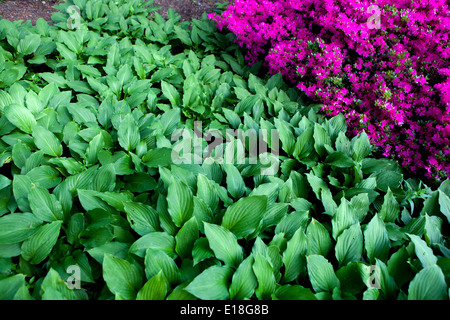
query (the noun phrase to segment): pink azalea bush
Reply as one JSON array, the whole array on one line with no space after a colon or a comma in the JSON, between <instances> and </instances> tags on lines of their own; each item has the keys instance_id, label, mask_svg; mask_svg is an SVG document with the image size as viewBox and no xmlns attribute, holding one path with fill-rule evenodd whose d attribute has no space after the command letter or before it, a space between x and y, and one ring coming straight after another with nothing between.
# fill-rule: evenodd
<instances>
[{"instance_id":1,"label":"pink azalea bush","mask_svg":"<svg viewBox=\"0 0 450 320\"><path fill-rule=\"evenodd\" d=\"M450 11L446 0L360 0L237 0L221 15L213 14L209 17L215 20L220 29L226 27L237 36L238 43L248 49L247 59L252 63L262 58L272 74L279 72L311 98L323 103L322 111L331 116L342 112L348 121L350 133L354 134L365 130L374 145L378 146L384 156L392 156L415 172L440 180L449 176L450 172Z\"/></svg>"}]
</instances>

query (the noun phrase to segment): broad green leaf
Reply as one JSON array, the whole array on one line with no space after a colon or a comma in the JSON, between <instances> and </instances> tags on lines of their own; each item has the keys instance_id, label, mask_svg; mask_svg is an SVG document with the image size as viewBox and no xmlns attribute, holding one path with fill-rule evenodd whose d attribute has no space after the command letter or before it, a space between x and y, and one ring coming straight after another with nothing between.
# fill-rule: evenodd
<instances>
[{"instance_id":1,"label":"broad green leaf","mask_svg":"<svg viewBox=\"0 0 450 320\"><path fill-rule=\"evenodd\" d=\"M436 265L428 266L421 270L414 278L409 284L408 295L408 300L444 300L448 299L447 285L446 284L444 275L441 269Z\"/></svg>"},{"instance_id":2,"label":"broad green leaf","mask_svg":"<svg viewBox=\"0 0 450 320\"><path fill-rule=\"evenodd\" d=\"M140 135L138 127L135 120L131 114L127 114L122 120L120 126L118 130L118 141L121 147L127 151L133 151L137 146L140 140Z\"/></svg>"},{"instance_id":3,"label":"broad green leaf","mask_svg":"<svg viewBox=\"0 0 450 320\"><path fill-rule=\"evenodd\" d=\"M289 282L295 280L302 272L305 266L305 257L308 245L306 236L302 228L298 228L292 237L287 243L286 249L283 253L283 262L285 266L285 272L283 282Z\"/></svg>"},{"instance_id":4,"label":"broad green leaf","mask_svg":"<svg viewBox=\"0 0 450 320\"><path fill-rule=\"evenodd\" d=\"M374 261L375 257L382 261L386 261L390 248L390 243L385 225L383 221L379 215L375 214L371 221L367 224L366 229L364 232L365 246L366 251L368 257L370 261Z\"/></svg>"},{"instance_id":5,"label":"broad green leaf","mask_svg":"<svg viewBox=\"0 0 450 320\"><path fill-rule=\"evenodd\" d=\"M116 184L116 174L114 164L110 163L100 167L93 178L92 185L93 189L100 192L110 192L114 191Z\"/></svg>"},{"instance_id":6,"label":"broad green leaf","mask_svg":"<svg viewBox=\"0 0 450 320\"><path fill-rule=\"evenodd\" d=\"M139 291L137 294L136 300L164 300L166 296L168 290L166 281L163 274L162 269L161 271L148 280L145 284Z\"/></svg>"},{"instance_id":7,"label":"broad green leaf","mask_svg":"<svg viewBox=\"0 0 450 320\"><path fill-rule=\"evenodd\" d=\"M279 131L279 135L281 142L281 146L285 152L289 155L291 155L294 151L295 143L295 139L292 128L289 123L283 120L276 118L275 118L274 122L275 126Z\"/></svg>"},{"instance_id":8,"label":"broad green leaf","mask_svg":"<svg viewBox=\"0 0 450 320\"><path fill-rule=\"evenodd\" d=\"M253 295L258 283L255 275L252 268L254 261L253 255L249 255L238 267L233 275L229 291L231 300L239 300L250 299Z\"/></svg>"},{"instance_id":9,"label":"broad green leaf","mask_svg":"<svg viewBox=\"0 0 450 320\"><path fill-rule=\"evenodd\" d=\"M40 126L34 127L32 135L33 135L34 141L37 147L46 154L52 156L56 157L60 157L63 151L61 142L53 133L46 129Z\"/></svg>"},{"instance_id":10,"label":"broad green leaf","mask_svg":"<svg viewBox=\"0 0 450 320\"><path fill-rule=\"evenodd\" d=\"M446 216L449 223L450 223L450 200L449 196L440 190L438 190L439 198L438 198L440 209L441 212ZM430 214L432 213L430 212L429 212Z\"/></svg>"},{"instance_id":11,"label":"broad green leaf","mask_svg":"<svg viewBox=\"0 0 450 320\"><path fill-rule=\"evenodd\" d=\"M256 297L260 300L270 300L272 294L275 290L276 286L276 280L274 275L272 266L268 260L262 255L258 253L254 258L254 262L252 268L257 280L258 285L255 291Z\"/></svg>"},{"instance_id":12,"label":"broad green leaf","mask_svg":"<svg viewBox=\"0 0 450 320\"><path fill-rule=\"evenodd\" d=\"M340 266L344 266L351 262L360 260L362 255L363 249L363 235L359 223L355 223L350 227L342 232L342 233L337 239L335 250L335 254Z\"/></svg>"},{"instance_id":13,"label":"broad green leaf","mask_svg":"<svg viewBox=\"0 0 450 320\"><path fill-rule=\"evenodd\" d=\"M213 181L209 180L205 175L201 174L200 173L197 177L197 196L201 199L210 207L212 212L215 212L218 206L219 202L219 198L218 193Z\"/></svg>"},{"instance_id":14,"label":"broad green leaf","mask_svg":"<svg viewBox=\"0 0 450 320\"><path fill-rule=\"evenodd\" d=\"M331 239L329 233L321 223L314 219L313 218L306 231L306 235L308 242L308 246L307 255L316 254L322 255L326 257L328 253L332 247Z\"/></svg>"},{"instance_id":15,"label":"broad green leaf","mask_svg":"<svg viewBox=\"0 0 450 320\"><path fill-rule=\"evenodd\" d=\"M371 153L371 147L369 139L366 133L364 131L356 137L353 143L353 156L356 162L358 162L362 160Z\"/></svg>"},{"instance_id":16,"label":"broad green leaf","mask_svg":"<svg viewBox=\"0 0 450 320\"><path fill-rule=\"evenodd\" d=\"M14 103L9 105L4 108L4 113L9 122L13 124L18 128L24 132L31 134L33 130L36 125L36 120L32 113L25 107Z\"/></svg>"},{"instance_id":17,"label":"broad green leaf","mask_svg":"<svg viewBox=\"0 0 450 320\"><path fill-rule=\"evenodd\" d=\"M227 189L233 198L237 199L243 196L245 192L245 184L241 175L238 169L232 164L225 164L226 177Z\"/></svg>"},{"instance_id":18,"label":"broad green leaf","mask_svg":"<svg viewBox=\"0 0 450 320\"><path fill-rule=\"evenodd\" d=\"M24 55L29 55L33 53L37 50L41 43L41 37L37 34L29 34L19 41L19 43L16 50Z\"/></svg>"},{"instance_id":19,"label":"broad green leaf","mask_svg":"<svg viewBox=\"0 0 450 320\"><path fill-rule=\"evenodd\" d=\"M191 294L200 299L205 300L226 300L230 297L228 288L229 284L233 271L230 267L226 266L220 266L216 265L208 268L196 277L193 280L185 289L187 291Z\"/></svg>"},{"instance_id":20,"label":"broad green leaf","mask_svg":"<svg viewBox=\"0 0 450 320\"><path fill-rule=\"evenodd\" d=\"M204 237L199 237L195 242L192 250L193 264L194 266L198 264L200 262L209 258L214 257L214 252L210 249L208 239Z\"/></svg>"},{"instance_id":21,"label":"broad green leaf","mask_svg":"<svg viewBox=\"0 0 450 320\"><path fill-rule=\"evenodd\" d=\"M194 207L193 196L192 192L188 186L181 181L177 179L173 178L170 183L167 195L168 211L174 223L178 227L180 227L187 221L192 217Z\"/></svg>"},{"instance_id":22,"label":"broad green leaf","mask_svg":"<svg viewBox=\"0 0 450 320\"><path fill-rule=\"evenodd\" d=\"M308 128L297 137L297 140L294 147L293 154L294 158L301 160L302 159L308 156L314 149L314 144L313 135L314 131L313 128Z\"/></svg>"},{"instance_id":23,"label":"broad green leaf","mask_svg":"<svg viewBox=\"0 0 450 320\"><path fill-rule=\"evenodd\" d=\"M62 280L61 277L55 269L51 268L43 280L40 287L41 291L42 300L88 300L88 297L85 291L81 289L70 289L67 284L67 282Z\"/></svg>"},{"instance_id":24,"label":"broad green leaf","mask_svg":"<svg viewBox=\"0 0 450 320\"><path fill-rule=\"evenodd\" d=\"M185 30L179 26L175 25L174 28L175 33L178 39L186 45L188 46L192 46L192 41L190 37L189 32Z\"/></svg>"},{"instance_id":25,"label":"broad green leaf","mask_svg":"<svg viewBox=\"0 0 450 320\"><path fill-rule=\"evenodd\" d=\"M346 229L355 223L359 222L355 215L355 211L348 200L343 197L339 206L336 212L333 216L332 221L332 235L335 240L345 229Z\"/></svg>"},{"instance_id":26,"label":"broad green leaf","mask_svg":"<svg viewBox=\"0 0 450 320\"><path fill-rule=\"evenodd\" d=\"M325 157L327 153L325 146L326 145L330 146L332 145L330 137L326 131L322 126L315 122L314 127L314 131L313 135L314 139L314 148L319 155L321 157Z\"/></svg>"},{"instance_id":27,"label":"broad green leaf","mask_svg":"<svg viewBox=\"0 0 450 320\"><path fill-rule=\"evenodd\" d=\"M176 251L178 255L182 258L192 257L192 250L195 242L199 236L199 229L196 218L193 217L185 223L180 229L175 237L176 241L175 251Z\"/></svg>"},{"instance_id":28,"label":"broad green leaf","mask_svg":"<svg viewBox=\"0 0 450 320\"><path fill-rule=\"evenodd\" d=\"M44 225L39 228L38 231L28 238L22 245L22 257L26 260L33 264L38 264L44 260L49 255L57 241L60 232L62 221L55 221Z\"/></svg>"},{"instance_id":29,"label":"broad green leaf","mask_svg":"<svg viewBox=\"0 0 450 320\"><path fill-rule=\"evenodd\" d=\"M30 206L34 215L40 220L48 222L62 220L63 216L63 212L62 207L59 201L57 200L55 195L49 193L47 189L37 186L32 187L28 195Z\"/></svg>"},{"instance_id":30,"label":"broad green leaf","mask_svg":"<svg viewBox=\"0 0 450 320\"><path fill-rule=\"evenodd\" d=\"M214 253L217 259L222 260L225 264L233 267L237 267L241 263L243 259L243 251L242 247L238 244L236 236L232 232L225 228L221 226L204 222L204 226L205 234L208 240L210 248Z\"/></svg>"},{"instance_id":31,"label":"broad green leaf","mask_svg":"<svg viewBox=\"0 0 450 320\"><path fill-rule=\"evenodd\" d=\"M418 236L413 234L407 234L410 238L413 243L414 243L414 247L416 255L419 259L421 261L422 265L424 268L435 265L437 263L437 259L435 255L434 256L433 251L429 246L428 248L427 243Z\"/></svg>"},{"instance_id":32,"label":"broad green leaf","mask_svg":"<svg viewBox=\"0 0 450 320\"><path fill-rule=\"evenodd\" d=\"M180 95L176 88L171 84L164 81L161 81L161 88L164 95L170 102L173 108L179 105Z\"/></svg>"},{"instance_id":33,"label":"broad green leaf","mask_svg":"<svg viewBox=\"0 0 450 320\"><path fill-rule=\"evenodd\" d=\"M116 257L108 253L104 254L103 267L103 277L109 289L112 293L120 296L127 300L135 299L138 292L142 285L142 276L141 272L134 264Z\"/></svg>"},{"instance_id":34,"label":"broad green leaf","mask_svg":"<svg viewBox=\"0 0 450 320\"><path fill-rule=\"evenodd\" d=\"M180 277L178 267L173 259L164 252L160 250L149 248L146 253L144 262L145 266L145 272L147 279L149 279L157 274L162 271L164 276L170 284L175 283L179 280Z\"/></svg>"},{"instance_id":35,"label":"broad green leaf","mask_svg":"<svg viewBox=\"0 0 450 320\"><path fill-rule=\"evenodd\" d=\"M36 218L34 214L28 213L11 213L0 218L0 244L10 244L24 241L36 232L42 223L43 222Z\"/></svg>"},{"instance_id":36,"label":"broad green leaf","mask_svg":"<svg viewBox=\"0 0 450 320\"><path fill-rule=\"evenodd\" d=\"M321 292L332 292L334 288L340 288L340 281L336 276L334 272L333 267L330 262L328 262L326 258L320 255L311 255L306 257L307 264L307 268L310 281L313 288L316 293Z\"/></svg>"},{"instance_id":37,"label":"broad green leaf","mask_svg":"<svg viewBox=\"0 0 450 320\"><path fill-rule=\"evenodd\" d=\"M157 211L148 205L136 202L124 202L124 210L127 214L127 218L133 230L141 236L148 234L155 231L160 231L159 224L159 216Z\"/></svg>"},{"instance_id":38,"label":"broad green leaf","mask_svg":"<svg viewBox=\"0 0 450 320\"><path fill-rule=\"evenodd\" d=\"M399 205L392 192L390 188L388 186L388 192L386 193L382 207L379 213L381 216L384 222L395 222L399 217L400 212Z\"/></svg>"},{"instance_id":39,"label":"broad green leaf","mask_svg":"<svg viewBox=\"0 0 450 320\"><path fill-rule=\"evenodd\" d=\"M177 256L174 250L175 248L175 241L174 237L170 235L165 232L152 232L145 235L136 240L130 247L130 253L136 254L137 256L144 257L145 253L148 248L159 249L166 253L169 257L174 258Z\"/></svg>"},{"instance_id":40,"label":"broad green leaf","mask_svg":"<svg viewBox=\"0 0 450 320\"><path fill-rule=\"evenodd\" d=\"M15 300L15 298L17 294L20 290L24 288L28 290L26 286L27 285L27 281L25 279L25 275L21 274L17 274L10 276L0 280L0 300Z\"/></svg>"},{"instance_id":41,"label":"broad green leaf","mask_svg":"<svg viewBox=\"0 0 450 320\"><path fill-rule=\"evenodd\" d=\"M267 196L261 195L263 196L251 196L243 198L239 200L228 208L225 213L222 220L222 226L230 230L239 239L247 236L253 232L259 225L267 209Z\"/></svg>"},{"instance_id":42,"label":"broad green leaf","mask_svg":"<svg viewBox=\"0 0 450 320\"><path fill-rule=\"evenodd\" d=\"M272 296L274 299L279 300L317 300L316 296L312 293L310 289L302 287L303 286L297 285L292 285L288 284L288 285L281 286L277 288Z\"/></svg>"}]
</instances>

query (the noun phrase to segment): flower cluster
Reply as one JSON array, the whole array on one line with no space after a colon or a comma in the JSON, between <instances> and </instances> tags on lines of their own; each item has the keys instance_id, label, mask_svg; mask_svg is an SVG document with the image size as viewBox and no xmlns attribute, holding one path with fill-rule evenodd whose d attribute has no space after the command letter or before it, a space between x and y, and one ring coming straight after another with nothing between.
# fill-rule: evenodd
<instances>
[{"instance_id":1,"label":"flower cluster","mask_svg":"<svg viewBox=\"0 0 450 320\"><path fill-rule=\"evenodd\" d=\"M332 116L342 112L346 117L352 134L365 130L372 142L387 156L392 156L413 171L439 180L450 176L450 12L445 0L369 0L237 0L221 15L213 14L209 17L215 20L220 29L226 27L237 36L238 43L248 49L247 59L252 63L262 58L272 74L280 73L313 99L323 103L322 111Z\"/></svg>"}]
</instances>

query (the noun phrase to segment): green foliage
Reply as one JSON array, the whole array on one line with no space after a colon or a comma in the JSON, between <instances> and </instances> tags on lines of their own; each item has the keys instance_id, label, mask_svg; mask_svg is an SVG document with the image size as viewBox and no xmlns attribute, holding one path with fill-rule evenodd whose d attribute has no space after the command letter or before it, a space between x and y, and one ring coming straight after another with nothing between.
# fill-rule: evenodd
<instances>
[{"instance_id":1,"label":"green foliage","mask_svg":"<svg viewBox=\"0 0 450 320\"><path fill-rule=\"evenodd\" d=\"M0 175L0 299L289 299L448 299L450 251L447 244L450 218L450 181L433 190L413 179L406 179L400 166L391 160L371 158L371 147L365 133L349 140L343 115L326 120L316 113L321 107L306 100L303 94L285 84L280 75L264 76L260 64L246 67L243 53L230 34L220 33L207 18L180 23L178 14L169 9L167 21L151 7L144 7L141 1L86 0L59 4L51 25L41 19L35 26L0 19L0 72L0 166L4 175ZM264 129L262 140L272 149L257 155L256 164L248 155L230 163L217 161L222 150L226 159L236 160L233 148L251 156L249 141L243 143L225 131L231 128L246 131ZM74 4L81 6L80 27L72 31L67 24L67 8ZM71 287L70 265L79 267L80 289ZM187 132L199 131L201 135L191 135L192 144L184 149L184 139L172 139ZM225 139L210 150L211 137L207 133L220 132ZM182 150L182 161L174 162L173 150Z\"/></svg>"}]
</instances>

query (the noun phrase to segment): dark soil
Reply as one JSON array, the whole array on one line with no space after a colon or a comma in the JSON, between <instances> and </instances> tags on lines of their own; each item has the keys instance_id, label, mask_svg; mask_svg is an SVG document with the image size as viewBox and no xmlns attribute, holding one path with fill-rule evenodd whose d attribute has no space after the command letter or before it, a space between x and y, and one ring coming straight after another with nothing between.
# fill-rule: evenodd
<instances>
[{"instance_id":1,"label":"dark soil","mask_svg":"<svg viewBox=\"0 0 450 320\"><path fill-rule=\"evenodd\" d=\"M31 20L32 24L34 25L37 19L41 17L48 21L51 21L51 14L57 10L52 7L60 1L56 0L0 0L0 17L11 21L20 20ZM159 6L162 8L158 11L162 16L167 17L167 10L170 8L174 9L181 17L182 21L198 19L202 16L203 12L213 13L217 2L224 2L228 0L155 0L153 3L154 6Z\"/></svg>"}]
</instances>

